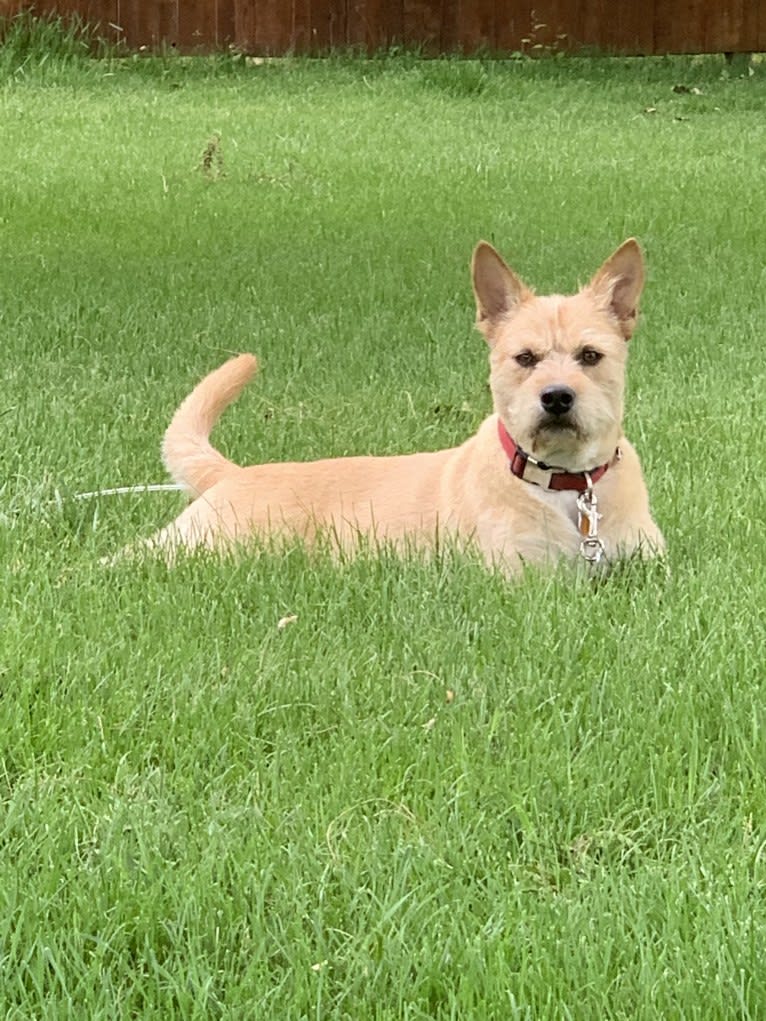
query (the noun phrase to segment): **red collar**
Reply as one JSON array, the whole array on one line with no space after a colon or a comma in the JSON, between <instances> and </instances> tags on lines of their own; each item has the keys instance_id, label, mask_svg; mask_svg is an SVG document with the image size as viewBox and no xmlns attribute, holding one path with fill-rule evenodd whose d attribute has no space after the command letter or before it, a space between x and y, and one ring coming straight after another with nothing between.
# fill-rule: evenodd
<instances>
[{"instance_id":1,"label":"red collar","mask_svg":"<svg viewBox=\"0 0 766 1021\"><path fill-rule=\"evenodd\" d=\"M557 468L536 460L521 449L512 439L500 418L498 416L498 430L499 438L505 452L508 456L511 473L518 478L532 484L540 486L545 489L558 491L569 490L583 492L600 479L608 469L615 459L619 459L619 447L612 460L586 472L571 472Z\"/></svg>"}]
</instances>

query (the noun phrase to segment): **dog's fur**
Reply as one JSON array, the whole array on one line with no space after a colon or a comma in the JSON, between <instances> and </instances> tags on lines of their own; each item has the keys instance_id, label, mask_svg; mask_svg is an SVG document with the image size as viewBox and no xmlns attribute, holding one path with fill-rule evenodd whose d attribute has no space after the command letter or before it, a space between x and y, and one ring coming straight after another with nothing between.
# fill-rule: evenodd
<instances>
[{"instance_id":1,"label":"dog's fur","mask_svg":"<svg viewBox=\"0 0 766 1021\"><path fill-rule=\"evenodd\" d=\"M513 476L498 437L497 415L517 444L539 461L577 473L609 461L613 462L595 488L602 517L598 528L609 559L637 551L652 556L665 545L652 516L637 454L622 433L624 376L628 341L633 332L643 280L643 257L637 242L630 238L606 261L587 285L573 296L535 296L485 241L476 246L472 266L478 326L489 344L494 412L462 446L442 451L383 457L360 456L303 463L265 464L243 468L229 461L210 444L208 436L220 414L238 395L258 367L252 355L234 357L203 379L177 410L164 438L163 455L171 476L189 489L194 501L171 523L146 543L171 555L176 547L222 547L252 535L296 536L309 541L326 532L345 549L354 549L361 536L402 545L432 546L438 533L477 544L487 560L512 572L524 564L577 556L581 539L577 526L576 492L551 492ZM567 387L575 394L573 408L564 415L552 416L541 405L541 392L552 385Z\"/></svg>"}]
</instances>

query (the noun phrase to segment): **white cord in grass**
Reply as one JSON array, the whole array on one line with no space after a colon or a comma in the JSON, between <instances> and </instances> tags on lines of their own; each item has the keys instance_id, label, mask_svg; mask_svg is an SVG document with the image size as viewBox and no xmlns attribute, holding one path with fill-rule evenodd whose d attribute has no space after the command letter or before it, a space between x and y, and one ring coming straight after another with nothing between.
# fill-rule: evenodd
<instances>
[{"instance_id":1,"label":"white cord in grass","mask_svg":"<svg viewBox=\"0 0 766 1021\"><path fill-rule=\"evenodd\" d=\"M125 486L75 494L73 495L72 499L77 500L83 500L106 496L147 493L154 492L186 491L187 487L181 484L173 483L167 483L163 484L148 484L129 486Z\"/></svg>"}]
</instances>

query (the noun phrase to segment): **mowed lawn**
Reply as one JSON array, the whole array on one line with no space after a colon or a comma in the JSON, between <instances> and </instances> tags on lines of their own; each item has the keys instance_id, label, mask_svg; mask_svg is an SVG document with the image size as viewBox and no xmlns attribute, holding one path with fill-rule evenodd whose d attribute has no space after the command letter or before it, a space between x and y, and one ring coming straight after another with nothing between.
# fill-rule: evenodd
<instances>
[{"instance_id":1,"label":"mowed lawn","mask_svg":"<svg viewBox=\"0 0 766 1021\"><path fill-rule=\"evenodd\" d=\"M0 1014L7 1019L545 1019L763 1018L766 1010L766 737L764 438L766 282L766 68L743 74L718 60L419 61L413 58L301 62L67 61L36 52L1 63L0 330L2 357L0 517ZM196 380L235 351L255 351L263 369L214 434L227 454L240 462L435 449L464 440L490 411L485 343L476 331L468 266L474 242L488 238L540 292L574 290L629 235L641 239L649 264L641 325L631 344L626 431L641 452L656 516L668 539L667 567L634 565L597 584L568 569L511 583L447 548L427 562L372 550L350 563L292 548L228 559L190 558L171 570L151 560L105 568L98 559L163 524L182 506L177 493L72 499L97 488L164 481L158 446L171 413Z\"/></svg>"}]
</instances>

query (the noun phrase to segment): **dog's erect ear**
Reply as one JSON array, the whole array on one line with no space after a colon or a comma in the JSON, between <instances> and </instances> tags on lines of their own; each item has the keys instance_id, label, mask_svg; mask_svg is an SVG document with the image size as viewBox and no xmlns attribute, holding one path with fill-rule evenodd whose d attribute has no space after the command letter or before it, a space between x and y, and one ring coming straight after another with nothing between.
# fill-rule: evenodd
<instances>
[{"instance_id":1,"label":"dog's erect ear","mask_svg":"<svg viewBox=\"0 0 766 1021\"><path fill-rule=\"evenodd\" d=\"M490 345L494 343L494 336L497 325L508 317L523 301L531 297L533 292L519 279L489 243L480 241L474 251L472 261L472 277L477 309L477 327L483 334Z\"/></svg>"},{"instance_id":2,"label":"dog's erect ear","mask_svg":"<svg viewBox=\"0 0 766 1021\"><path fill-rule=\"evenodd\" d=\"M639 299L644 285L644 268L642 251L635 238L629 238L606 261L593 277L587 288L599 299L605 302L609 310L617 320L624 337L627 341L631 336L636 324Z\"/></svg>"}]
</instances>

